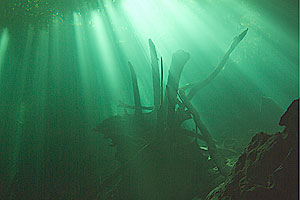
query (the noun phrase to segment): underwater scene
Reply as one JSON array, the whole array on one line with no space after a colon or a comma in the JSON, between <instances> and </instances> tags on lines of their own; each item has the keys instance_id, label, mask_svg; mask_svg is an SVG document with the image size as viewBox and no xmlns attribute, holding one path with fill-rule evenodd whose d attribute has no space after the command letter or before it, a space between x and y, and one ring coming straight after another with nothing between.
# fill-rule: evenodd
<instances>
[{"instance_id":1,"label":"underwater scene","mask_svg":"<svg viewBox=\"0 0 300 200\"><path fill-rule=\"evenodd\" d=\"M299 3L295 0L270 0L266 1L254 0L0 0L0 200L205 200L266 200L270 199L299 200Z\"/></svg>"}]
</instances>

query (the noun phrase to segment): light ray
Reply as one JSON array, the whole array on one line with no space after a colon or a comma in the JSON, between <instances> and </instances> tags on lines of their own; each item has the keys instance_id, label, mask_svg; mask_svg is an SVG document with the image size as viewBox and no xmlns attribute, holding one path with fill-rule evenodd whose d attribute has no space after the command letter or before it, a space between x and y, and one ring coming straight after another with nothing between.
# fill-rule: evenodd
<instances>
[{"instance_id":1,"label":"light ray","mask_svg":"<svg viewBox=\"0 0 300 200\"><path fill-rule=\"evenodd\" d=\"M105 86L109 89L111 97L111 103L110 105L113 112L116 112L116 105L118 102L118 98L120 93L119 90L119 73L116 60L117 58L114 50L112 41L106 26L104 18L107 17L102 13L97 13L96 11L92 11L91 16L92 16L92 20L94 24L94 31L93 36L95 39L95 41L99 55L99 60L97 61L101 64L99 71L101 73L101 77L105 80L106 84ZM102 84L104 83L99 83Z\"/></svg>"},{"instance_id":2,"label":"light ray","mask_svg":"<svg viewBox=\"0 0 300 200\"><path fill-rule=\"evenodd\" d=\"M9 29L5 28L2 33L0 41L0 76L1 74L2 68L3 66L2 67L5 57L5 55L7 48L9 40L8 30Z\"/></svg>"}]
</instances>

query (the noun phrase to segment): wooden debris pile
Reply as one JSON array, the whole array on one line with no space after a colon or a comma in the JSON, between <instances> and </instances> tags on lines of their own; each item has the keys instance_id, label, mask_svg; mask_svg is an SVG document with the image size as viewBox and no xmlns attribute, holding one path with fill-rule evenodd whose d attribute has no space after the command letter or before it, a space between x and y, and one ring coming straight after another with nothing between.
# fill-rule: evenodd
<instances>
[{"instance_id":1,"label":"wooden debris pile","mask_svg":"<svg viewBox=\"0 0 300 200\"><path fill-rule=\"evenodd\" d=\"M191 104L191 100L199 90L209 84L223 68L231 53L247 34L248 29L236 37L223 57L215 69L206 79L179 87L180 77L185 65L190 58L190 54L182 50L177 51L173 55L166 86L163 85L163 59L158 59L155 45L150 39L149 42L152 70L153 88L153 107L146 107L141 105L139 90L136 73L132 64L128 62L132 80L134 100L135 105L128 105L120 102L120 106L124 107L125 115L110 117L99 124L96 129L106 137L112 139L112 146L117 146L117 153L116 157L120 162L120 168L103 181L97 199L191 199L196 196L205 197L208 192L222 181L229 173L231 169L225 162L225 157L220 154L219 150L195 107ZM195 131L186 130L181 124L188 119L192 119L196 127ZM207 146L206 148L200 148L198 144L198 140L205 142ZM134 109L134 114L128 114L127 109ZM150 112L144 112L144 110L150 110ZM193 142L190 138L194 138Z\"/></svg>"}]
</instances>

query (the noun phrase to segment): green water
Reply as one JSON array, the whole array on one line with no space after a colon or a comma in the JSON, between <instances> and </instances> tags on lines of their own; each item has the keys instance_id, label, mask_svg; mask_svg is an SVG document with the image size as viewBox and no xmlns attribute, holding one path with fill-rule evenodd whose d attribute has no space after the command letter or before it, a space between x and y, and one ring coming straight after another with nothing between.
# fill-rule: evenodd
<instances>
[{"instance_id":1,"label":"green water","mask_svg":"<svg viewBox=\"0 0 300 200\"><path fill-rule=\"evenodd\" d=\"M164 67L164 86L166 85L172 54L180 49L190 53L190 59L184 68L179 86L205 78L212 72L227 50L234 38L248 27L248 33L231 55L224 68L212 82L197 93L192 102L212 136L218 141L227 137L240 138L244 146L254 134L260 131L275 132L281 130L277 125L281 116L292 101L299 97L299 37L298 0L285 1L273 0L264 2L256 0L202 0L162 0L70 1L13 1L3 0L0 4L0 180L0 199L96 199L103 177L113 172L120 165L113 156L116 149L109 146L109 141L93 130L101 121L118 114L124 116L124 109L118 106L120 101L130 105L134 104L130 71L126 62L131 62L136 72L142 106L153 106L151 64L148 43L148 39L152 39L156 46L158 57L163 57ZM193 129L193 123L189 121L185 122L186 129Z\"/></svg>"}]
</instances>

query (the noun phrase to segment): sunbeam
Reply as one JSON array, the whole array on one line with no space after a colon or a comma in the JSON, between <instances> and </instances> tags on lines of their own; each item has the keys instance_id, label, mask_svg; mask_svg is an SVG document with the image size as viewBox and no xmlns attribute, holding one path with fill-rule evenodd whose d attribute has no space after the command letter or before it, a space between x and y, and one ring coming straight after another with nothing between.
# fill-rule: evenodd
<instances>
[{"instance_id":1,"label":"sunbeam","mask_svg":"<svg viewBox=\"0 0 300 200\"><path fill-rule=\"evenodd\" d=\"M93 199L158 199L208 199L207 195L220 184L234 184L235 180L226 182L224 177L229 178L238 173L235 166L244 168L256 158L247 153L249 141L269 145L279 138L289 147L279 147L275 154L286 161L267 163L275 169L288 163L296 148L289 141L296 141L297 134L290 136L295 127L289 127L297 114L283 115L291 103L299 97L299 2L295 0L286 2L277 0L264 1L254 0L63 0L29 0L15 1L3 0L0 7L0 104L0 199L68 199L72 200ZM283 170L271 170L258 187L251 187L250 193L264 186L263 196L273 192L291 191L276 185L269 191L270 173L274 181ZM238 180L237 190L242 190L247 182ZM244 177L240 180L255 180L257 174L253 172L255 176ZM248 164L240 163L244 159L250 159ZM246 169L241 174L246 175L250 171ZM258 149L253 150L263 151L269 147Z\"/></svg>"},{"instance_id":2,"label":"sunbeam","mask_svg":"<svg viewBox=\"0 0 300 200\"><path fill-rule=\"evenodd\" d=\"M6 27L2 32L0 40L0 74L1 76L2 67L4 59L8 44L9 40L8 30Z\"/></svg>"}]
</instances>

